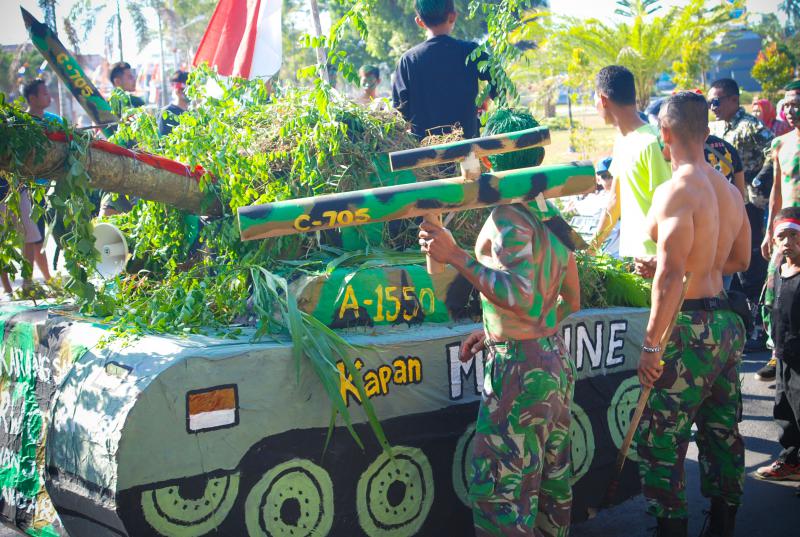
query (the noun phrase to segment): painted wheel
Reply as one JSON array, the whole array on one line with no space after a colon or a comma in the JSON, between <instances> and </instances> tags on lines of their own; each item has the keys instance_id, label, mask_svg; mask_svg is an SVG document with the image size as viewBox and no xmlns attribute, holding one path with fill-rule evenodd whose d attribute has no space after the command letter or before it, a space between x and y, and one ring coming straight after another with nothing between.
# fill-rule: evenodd
<instances>
[{"instance_id":1,"label":"painted wheel","mask_svg":"<svg viewBox=\"0 0 800 537\"><path fill-rule=\"evenodd\" d=\"M472 476L472 468L471 464L473 440L475 435L475 423L472 423L461 436L458 441L455 452L452 467L452 480L453 488L457 496L465 506L470 507L470 504L468 496L469 486Z\"/></svg>"},{"instance_id":2,"label":"painted wheel","mask_svg":"<svg viewBox=\"0 0 800 537\"><path fill-rule=\"evenodd\" d=\"M334 514L332 482L326 470L306 459L293 459L270 469L253 488L248 495L245 505L245 517L249 537L325 537L331 529Z\"/></svg>"},{"instance_id":3,"label":"painted wheel","mask_svg":"<svg viewBox=\"0 0 800 537\"><path fill-rule=\"evenodd\" d=\"M183 496L177 484L143 492L141 501L144 517L154 530L165 537L196 537L207 533L220 525L228 514L237 496L239 484L239 472L231 475L208 479L200 496L189 498Z\"/></svg>"},{"instance_id":4,"label":"painted wheel","mask_svg":"<svg viewBox=\"0 0 800 537\"><path fill-rule=\"evenodd\" d=\"M409 537L416 534L429 514L434 497L434 486L431 466L425 454L417 448L398 446L392 448L393 459L383 452L360 477L357 487L357 506L359 522L365 533L370 537Z\"/></svg>"},{"instance_id":5,"label":"painted wheel","mask_svg":"<svg viewBox=\"0 0 800 537\"><path fill-rule=\"evenodd\" d=\"M620 448L630 425L630 421L637 405L641 390L641 386L637 376L633 376L622 382L617 389L613 397L607 412L607 416L612 439L616 447ZM640 459L637 453L635 440L628 451L627 458L638 463Z\"/></svg>"},{"instance_id":6,"label":"painted wheel","mask_svg":"<svg viewBox=\"0 0 800 537\"><path fill-rule=\"evenodd\" d=\"M582 408L573 402L570 410L572 419L570 426L571 455L572 473L570 483L574 484L587 473L592 463L595 452L595 441L592 427L588 416Z\"/></svg>"}]
</instances>

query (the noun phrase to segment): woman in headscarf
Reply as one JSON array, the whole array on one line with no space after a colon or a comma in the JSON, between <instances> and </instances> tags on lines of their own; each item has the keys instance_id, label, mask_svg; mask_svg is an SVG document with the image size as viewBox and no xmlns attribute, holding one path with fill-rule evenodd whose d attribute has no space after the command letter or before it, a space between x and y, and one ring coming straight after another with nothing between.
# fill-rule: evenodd
<instances>
[{"instance_id":1,"label":"woman in headscarf","mask_svg":"<svg viewBox=\"0 0 800 537\"><path fill-rule=\"evenodd\" d=\"M756 117L761 120L763 124L777 136L783 135L791 130L788 124L784 121L777 119L777 114L776 109L769 100L764 99L753 100L752 109L752 114Z\"/></svg>"}]
</instances>

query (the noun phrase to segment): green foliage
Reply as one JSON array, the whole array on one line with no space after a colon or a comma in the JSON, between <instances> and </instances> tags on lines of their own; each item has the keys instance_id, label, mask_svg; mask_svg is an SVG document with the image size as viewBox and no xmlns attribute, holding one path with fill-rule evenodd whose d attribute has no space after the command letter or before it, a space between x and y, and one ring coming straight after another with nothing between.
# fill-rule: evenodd
<instances>
[{"instance_id":1,"label":"green foliage","mask_svg":"<svg viewBox=\"0 0 800 537\"><path fill-rule=\"evenodd\" d=\"M774 102L779 99L782 88L794 78L794 66L791 57L786 52L782 51L780 46L776 43L770 43L761 51L760 51L752 70L752 77L761 83L764 97Z\"/></svg>"},{"instance_id":2,"label":"green foliage","mask_svg":"<svg viewBox=\"0 0 800 537\"><path fill-rule=\"evenodd\" d=\"M513 41L514 33L523 26L522 15L540 3L532 0L506 0L494 3L471 0L469 6L470 14L482 13L486 17L488 36L471 54L470 59L478 62L478 67L481 72L488 72L497 92L497 106L512 106L518 98L516 85L506 72L506 66L511 64L521 56L522 52ZM487 84L476 98L476 103L482 103L489 95L491 89Z\"/></svg>"},{"instance_id":3,"label":"green foliage","mask_svg":"<svg viewBox=\"0 0 800 537\"><path fill-rule=\"evenodd\" d=\"M586 253L577 253L577 260L581 290L581 302L582 308L606 308L616 306L641 307L650 307L650 283L632 272L632 265L605 255L593 256Z\"/></svg>"}]
</instances>

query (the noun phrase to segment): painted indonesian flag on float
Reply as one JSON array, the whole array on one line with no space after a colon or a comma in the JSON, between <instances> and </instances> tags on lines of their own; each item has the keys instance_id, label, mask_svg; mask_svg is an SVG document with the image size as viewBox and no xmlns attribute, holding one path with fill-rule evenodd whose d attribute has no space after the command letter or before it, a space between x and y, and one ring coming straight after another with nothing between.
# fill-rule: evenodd
<instances>
[{"instance_id":1,"label":"painted indonesian flag on float","mask_svg":"<svg viewBox=\"0 0 800 537\"><path fill-rule=\"evenodd\" d=\"M220 0L211 19L192 63L196 66L204 62L216 67L220 74L226 76L236 76L249 79L270 77L278 71L281 65L282 57L281 24L282 0Z\"/></svg>"}]
</instances>

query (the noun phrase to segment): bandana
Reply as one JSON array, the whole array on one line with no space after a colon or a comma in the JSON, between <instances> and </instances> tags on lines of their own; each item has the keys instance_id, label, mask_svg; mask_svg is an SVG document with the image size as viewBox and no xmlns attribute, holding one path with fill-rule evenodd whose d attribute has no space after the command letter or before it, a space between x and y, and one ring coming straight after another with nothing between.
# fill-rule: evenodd
<instances>
[{"instance_id":1,"label":"bandana","mask_svg":"<svg viewBox=\"0 0 800 537\"><path fill-rule=\"evenodd\" d=\"M776 238L783 230L792 229L800 232L800 220L793 218L782 218L777 220L775 224L773 233Z\"/></svg>"}]
</instances>

